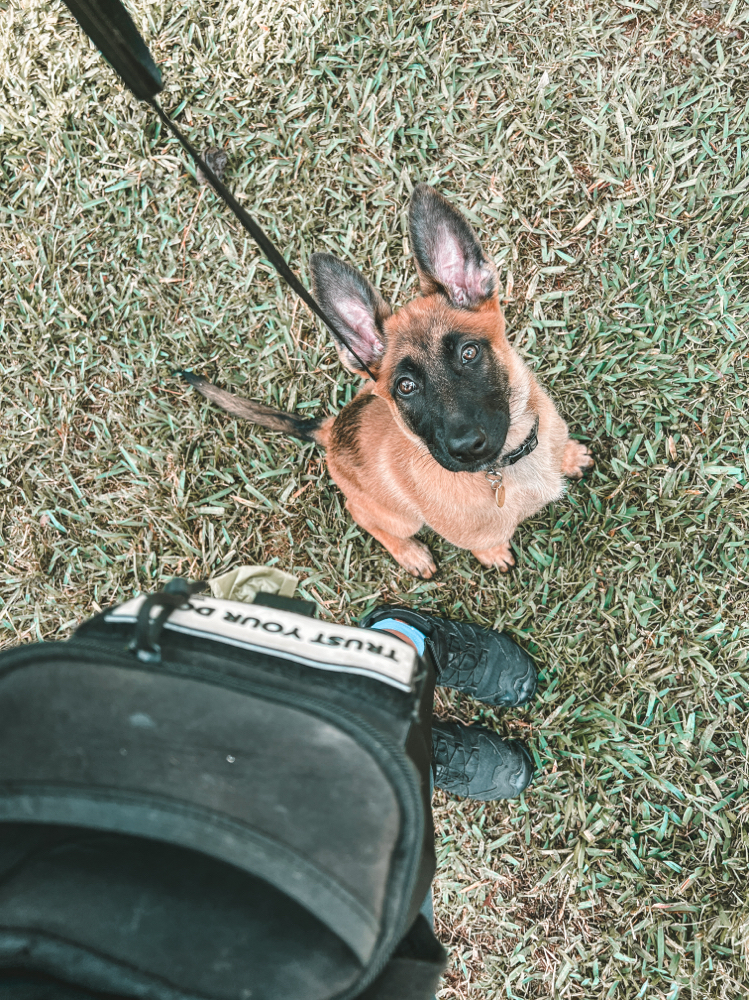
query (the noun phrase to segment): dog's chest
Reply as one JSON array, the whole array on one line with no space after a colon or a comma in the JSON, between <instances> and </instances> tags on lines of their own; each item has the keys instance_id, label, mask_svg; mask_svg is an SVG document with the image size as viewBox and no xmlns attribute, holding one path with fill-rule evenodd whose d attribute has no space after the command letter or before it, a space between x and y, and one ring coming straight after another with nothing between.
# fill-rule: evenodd
<instances>
[{"instance_id":1,"label":"dog's chest","mask_svg":"<svg viewBox=\"0 0 749 1000\"><path fill-rule=\"evenodd\" d=\"M476 551L509 540L518 524L544 507L548 502L561 494L562 484L560 475L548 476L540 475L532 456L517 465L503 470L504 502L501 507L497 505L495 492L483 473L449 473L435 464L429 482L420 477L417 488L420 511L424 522L453 544Z\"/></svg>"},{"instance_id":2,"label":"dog's chest","mask_svg":"<svg viewBox=\"0 0 749 1000\"><path fill-rule=\"evenodd\" d=\"M463 539L453 543L472 548L474 541L465 541L477 537L501 535L505 525L509 527L517 524L519 513L517 492L512 483L506 483L503 506L499 507L496 501L496 494L483 474L443 474L439 472L434 475L431 483L420 483L419 488L422 514L426 523L450 541L457 538Z\"/></svg>"}]
</instances>

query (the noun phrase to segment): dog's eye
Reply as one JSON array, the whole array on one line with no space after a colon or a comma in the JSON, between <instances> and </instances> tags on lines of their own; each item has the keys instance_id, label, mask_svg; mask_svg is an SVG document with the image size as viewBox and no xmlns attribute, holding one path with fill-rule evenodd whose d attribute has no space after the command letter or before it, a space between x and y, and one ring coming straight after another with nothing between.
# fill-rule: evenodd
<instances>
[{"instance_id":1,"label":"dog's eye","mask_svg":"<svg viewBox=\"0 0 749 1000\"><path fill-rule=\"evenodd\" d=\"M479 353L479 349L477 345L473 344L467 344L462 348L461 355L462 362L465 364L471 362L476 359Z\"/></svg>"},{"instance_id":2,"label":"dog's eye","mask_svg":"<svg viewBox=\"0 0 749 1000\"><path fill-rule=\"evenodd\" d=\"M397 384L398 393L404 396L412 394L417 389L416 383L411 379L406 377L399 380Z\"/></svg>"}]
</instances>

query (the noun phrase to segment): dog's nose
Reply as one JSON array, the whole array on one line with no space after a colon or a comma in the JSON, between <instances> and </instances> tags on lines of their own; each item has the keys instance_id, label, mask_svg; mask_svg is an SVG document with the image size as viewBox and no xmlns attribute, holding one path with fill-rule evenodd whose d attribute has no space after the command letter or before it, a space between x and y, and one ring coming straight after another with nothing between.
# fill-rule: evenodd
<instances>
[{"instance_id":1,"label":"dog's nose","mask_svg":"<svg viewBox=\"0 0 749 1000\"><path fill-rule=\"evenodd\" d=\"M469 431L451 437L447 442L447 449L452 458L466 463L476 461L482 458L487 451L487 438L483 431L473 428Z\"/></svg>"}]
</instances>

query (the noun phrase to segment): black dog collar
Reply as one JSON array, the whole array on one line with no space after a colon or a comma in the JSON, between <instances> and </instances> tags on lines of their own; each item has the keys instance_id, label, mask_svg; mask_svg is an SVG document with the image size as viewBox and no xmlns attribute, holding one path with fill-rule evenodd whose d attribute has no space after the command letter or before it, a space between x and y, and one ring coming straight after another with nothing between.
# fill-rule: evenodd
<instances>
[{"instance_id":1,"label":"black dog collar","mask_svg":"<svg viewBox=\"0 0 749 1000\"><path fill-rule=\"evenodd\" d=\"M539 418L536 416L532 429L522 444L504 456L498 463L498 468L491 469L485 472L485 478L489 481L490 487L494 491L496 507L503 508L505 500L505 488L503 482L502 469L514 464L534 450L538 443L538 430Z\"/></svg>"},{"instance_id":2,"label":"black dog collar","mask_svg":"<svg viewBox=\"0 0 749 1000\"><path fill-rule=\"evenodd\" d=\"M506 467L514 464L522 458L529 454L537 447L538 441L538 433L539 418L536 416L532 429L522 444L500 459L499 463L500 467Z\"/></svg>"}]
</instances>

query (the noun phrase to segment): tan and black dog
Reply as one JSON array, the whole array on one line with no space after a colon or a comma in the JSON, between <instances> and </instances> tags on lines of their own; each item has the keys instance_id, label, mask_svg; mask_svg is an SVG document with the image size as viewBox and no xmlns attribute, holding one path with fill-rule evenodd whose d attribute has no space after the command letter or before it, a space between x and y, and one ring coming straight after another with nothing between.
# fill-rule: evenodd
<instances>
[{"instance_id":1,"label":"tan and black dog","mask_svg":"<svg viewBox=\"0 0 749 1000\"><path fill-rule=\"evenodd\" d=\"M410 237L422 294L394 313L378 291L353 267L328 254L313 254L311 264L315 296L375 376L335 418L305 420L223 391L197 375L182 373L203 395L233 415L297 437L314 441L326 448L329 473L347 498L347 507L355 521L380 541L402 567L418 577L431 578L436 568L429 549L413 536L426 524L456 546L470 550L483 565L506 571L515 563L509 543L518 524L564 493L564 477L578 478L594 463L586 447L570 439L565 422L507 339L499 301L497 273L466 219L431 187L417 185L410 206ZM363 374L349 350L339 348L340 360L350 371Z\"/></svg>"}]
</instances>

